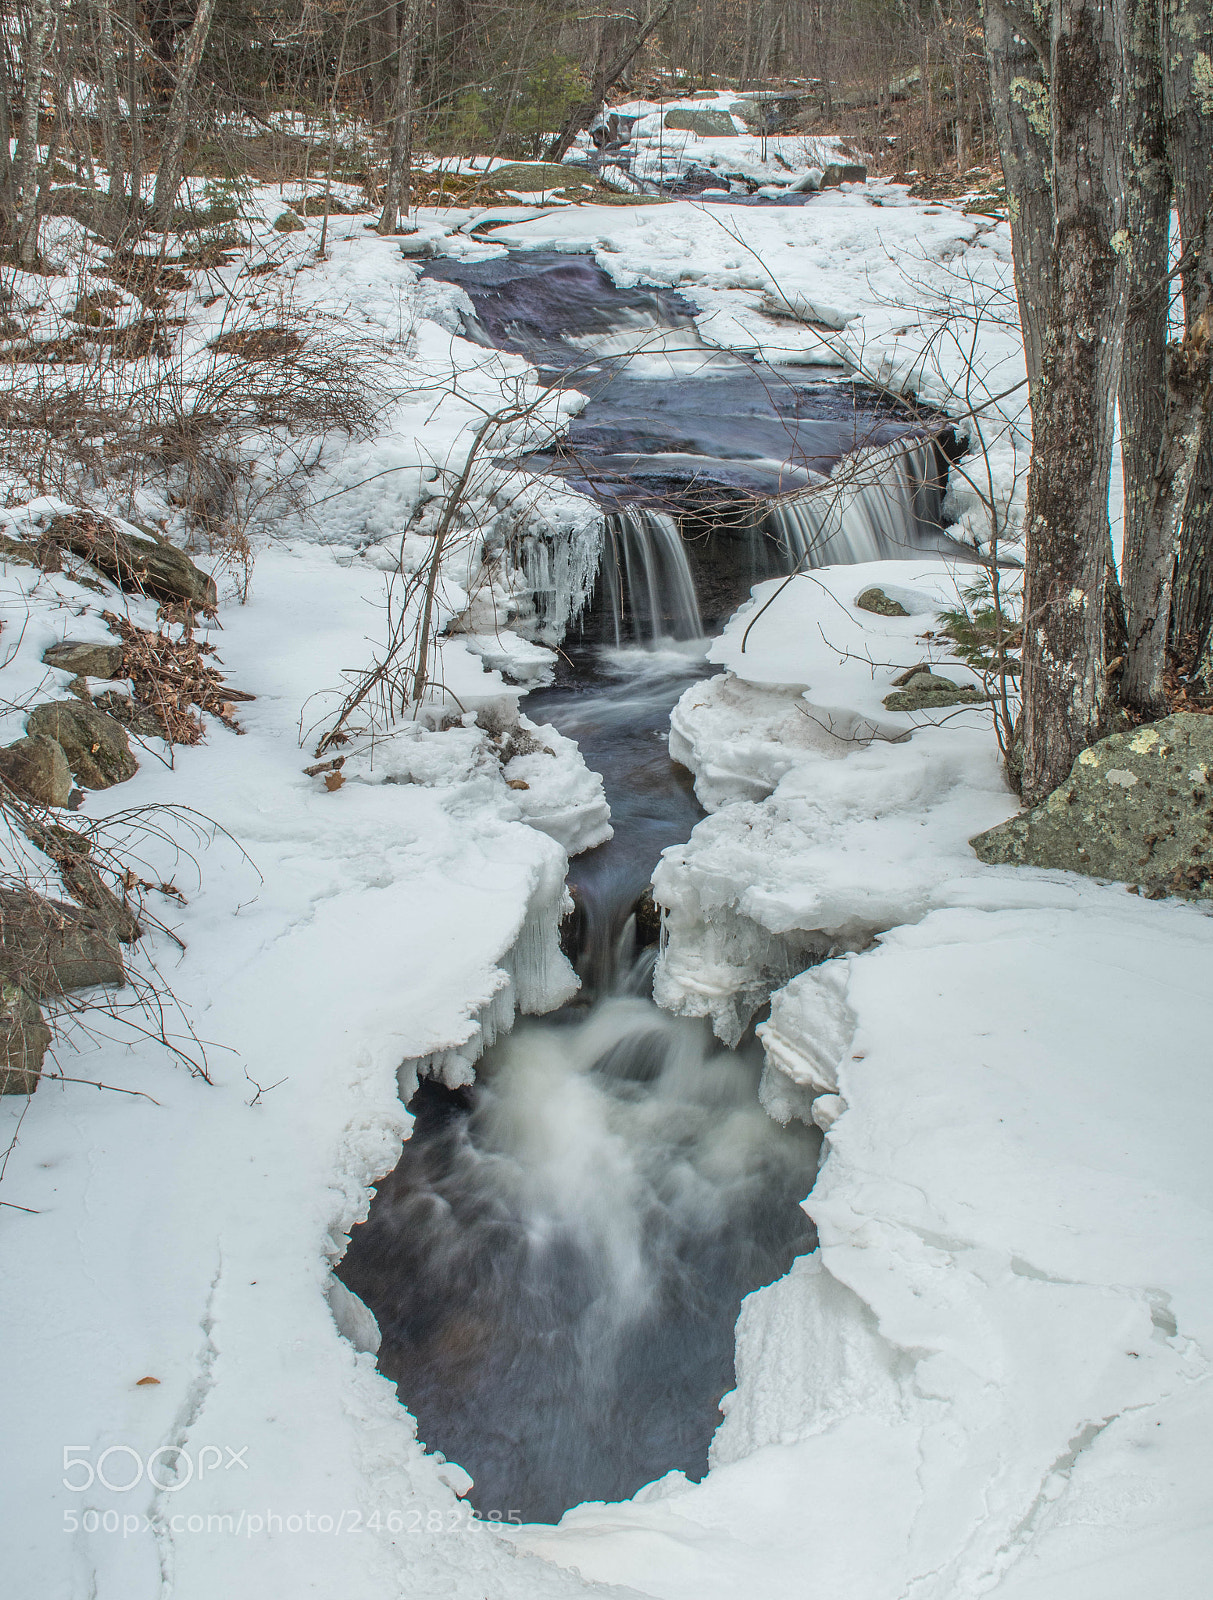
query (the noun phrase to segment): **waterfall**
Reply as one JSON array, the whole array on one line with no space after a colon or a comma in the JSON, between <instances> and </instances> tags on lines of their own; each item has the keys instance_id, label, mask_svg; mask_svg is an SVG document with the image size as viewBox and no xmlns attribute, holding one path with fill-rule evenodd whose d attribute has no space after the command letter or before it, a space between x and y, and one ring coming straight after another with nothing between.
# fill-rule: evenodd
<instances>
[{"instance_id":1,"label":"waterfall","mask_svg":"<svg viewBox=\"0 0 1213 1600\"><path fill-rule=\"evenodd\" d=\"M930 439L908 449L903 443L855 452L843 458L830 478L810 492L773 502L764 519L764 531L780 544L789 569L907 558L922 550L939 551L953 548L942 527L942 474L938 449Z\"/></svg>"},{"instance_id":2,"label":"waterfall","mask_svg":"<svg viewBox=\"0 0 1213 1600\"><path fill-rule=\"evenodd\" d=\"M605 526L606 537L603 555L603 584L612 614L615 644L630 642L649 644L664 640L686 640L702 637L703 629L695 587L682 538L671 515L638 507L624 507L607 515Z\"/></svg>"}]
</instances>

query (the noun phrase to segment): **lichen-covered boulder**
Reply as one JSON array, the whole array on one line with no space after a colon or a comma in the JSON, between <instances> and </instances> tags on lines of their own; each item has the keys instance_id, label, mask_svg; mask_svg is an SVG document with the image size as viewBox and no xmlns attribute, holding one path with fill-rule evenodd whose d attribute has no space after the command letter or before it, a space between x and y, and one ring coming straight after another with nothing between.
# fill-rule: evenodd
<instances>
[{"instance_id":1,"label":"lichen-covered boulder","mask_svg":"<svg viewBox=\"0 0 1213 1600\"><path fill-rule=\"evenodd\" d=\"M925 670L913 673L900 689L886 696L883 701L885 708L891 711L933 710L960 704L987 702L989 696L971 687L959 685L950 679Z\"/></svg>"},{"instance_id":2,"label":"lichen-covered boulder","mask_svg":"<svg viewBox=\"0 0 1213 1600\"><path fill-rule=\"evenodd\" d=\"M1068 777L1042 804L969 841L982 862L1064 869L1137 886L1150 897L1213 898L1213 717L1179 713L1152 724L1110 736L1081 752Z\"/></svg>"},{"instance_id":3,"label":"lichen-covered boulder","mask_svg":"<svg viewBox=\"0 0 1213 1600\"><path fill-rule=\"evenodd\" d=\"M677 108L664 113L664 127L669 130L690 132L701 138L736 137L737 131L730 114L724 110L698 110L686 108Z\"/></svg>"},{"instance_id":4,"label":"lichen-covered boulder","mask_svg":"<svg viewBox=\"0 0 1213 1600\"><path fill-rule=\"evenodd\" d=\"M281 233L291 233L305 230L305 222L292 211L287 210L280 214L275 220L273 224L274 229Z\"/></svg>"},{"instance_id":5,"label":"lichen-covered boulder","mask_svg":"<svg viewBox=\"0 0 1213 1600\"><path fill-rule=\"evenodd\" d=\"M0 978L0 1095L34 1093L40 1076L43 1059L51 1039L51 1030L45 1022L38 1004L19 983Z\"/></svg>"},{"instance_id":6,"label":"lichen-covered boulder","mask_svg":"<svg viewBox=\"0 0 1213 1600\"><path fill-rule=\"evenodd\" d=\"M72 773L83 788L103 789L132 778L138 769L125 729L114 719L92 706L73 700L46 703L35 708L27 719L26 728L29 735L43 735L56 741L62 748Z\"/></svg>"},{"instance_id":7,"label":"lichen-covered boulder","mask_svg":"<svg viewBox=\"0 0 1213 1600\"><path fill-rule=\"evenodd\" d=\"M40 733L27 736L0 750L0 778L22 798L42 806L63 807L68 804L72 790L72 775L65 753L56 740Z\"/></svg>"},{"instance_id":8,"label":"lichen-covered boulder","mask_svg":"<svg viewBox=\"0 0 1213 1600\"><path fill-rule=\"evenodd\" d=\"M43 655L43 662L47 665L81 676L102 679L113 679L121 674L123 662L122 644L90 643L63 641L48 648Z\"/></svg>"},{"instance_id":9,"label":"lichen-covered boulder","mask_svg":"<svg viewBox=\"0 0 1213 1600\"><path fill-rule=\"evenodd\" d=\"M856 607L871 613L885 616L904 617L910 614L901 603L890 597L880 587L871 587L862 592L855 601Z\"/></svg>"}]
</instances>

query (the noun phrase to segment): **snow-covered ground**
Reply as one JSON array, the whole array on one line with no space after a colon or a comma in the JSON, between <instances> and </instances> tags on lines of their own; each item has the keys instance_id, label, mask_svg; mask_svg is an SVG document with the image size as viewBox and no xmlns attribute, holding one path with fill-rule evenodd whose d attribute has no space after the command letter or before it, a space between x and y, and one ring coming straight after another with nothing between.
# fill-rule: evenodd
<instances>
[{"instance_id":1,"label":"snow-covered ground","mask_svg":"<svg viewBox=\"0 0 1213 1600\"><path fill-rule=\"evenodd\" d=\"M228 681L258 697L167 766L148 748L133 782L85 801L90 817L149 802L190 806L222 828L192 868L162 844L148 852L190 902L164 913L188 948L154 937L150 950L207 1046L211 1085L147 1042L85 1040L60 1068L152 1099L51 1082L5 1104L4 1228L6 1592L21 1600L172 1596L511 1597L605 1594L879 1600L997 1594L1011 1600L1196 1600L1208 1588L1213 1275L1205 1162L1212 927L1205 912L1064 876L978 867L966 838L1012 811L983 712L905 716L880 705L896 672L931 654L917 640L954 580L942 562L817 571L737 620L715 650L729 675L683 697L673 735L711 815L658 869L657 892L671 910L658 994L734 1030L774 986L764 1098L774 1114L809 1113L830 1132L810 1207L823 1247L743 1308L737 1382L704 1484L668 1479L624 1505L588 1507L504 1541L463 1509L461 1472L425 1451L369 1351L369 1321L329 1272L408 1129L396 1071L419 1060L458 1082L493 1029L564 1000L574 980L556 945L567 849L590 845L608 825L600 791L572 748L544 729L505 772L488 739L515 697L492 670L501 653L542 673L543 619L513 615L520 586L495 556L518 525L518 484L505 472L484 478L466 534L442 571L441 615L464 626L442 650L444 680L488 726L414 731L351 755L339 790L304 775L310 739L381 631L384 576L410 517L405 570L423 560L435 474L457 472L486 406L526 399L515 433L557 425L524 366L459 338L460 292L416 285L416 267L354 217L330 218L329 261L314 261L320 219L285 237L271 232L281 199L255 192L256 249L279 264L254 291L367 332L403 379L369 442L329 437L312 476L313 504L263 532L248 605L223 604L217 642ZM874 183L821 195L802 208L570 207L472 239L475 211L422 213L424 236L462 256L518 248L589 249L617 282L676 284L699 306L701 336L722 348L853 369L978 418L992 445L990 478L952 489L963 529L980 540L1022 487L1024 427L1006 229ZM12 565L2 573L7 702L65 684L40 658L52 639L107 636L96 611L117 599ZM551 485L524 502L569 558L553 579L553 615L577 600L593 552L592 513ZM180 301L198 361L241 289L238 262ZM19 285L51 329L77 286L42 278ZM873 581L905 591L906 620L859 613L852 602ZM174 508L150 495L117 509L177 528Z\"/></svg>"}]
</instances>

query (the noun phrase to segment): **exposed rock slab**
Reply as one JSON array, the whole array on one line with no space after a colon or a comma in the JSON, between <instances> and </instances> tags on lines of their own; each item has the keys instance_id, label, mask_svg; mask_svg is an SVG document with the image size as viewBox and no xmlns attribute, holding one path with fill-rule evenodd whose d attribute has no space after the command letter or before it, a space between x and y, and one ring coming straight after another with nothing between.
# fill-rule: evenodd
<instances>
[{"instance_id":1,"label":"exposed rock slab","mask_svg":"<svg viewBox=\"0 0 1213 1600\"><path fill-rule=\"evenodd\" d=\"M44 806L62 807L68 804L72 790L72 775L64 750L55 739L40 733L33 733L0 750L0 778L22 798Z\"/></svg>"},{"instance_id":2,"label":"exposed rock slab","mask_svg":"<svg viewBox=\"0 0 1213 1600\"><path fill-rule=\"evenodd\" d=\"M969 841L982 862L1064 869L1139 886L1149 897L1213 898L1213 718L1185 712L1103 740L1080 753L1068 779L1037 807Z\"/></svg>"},{"instance_id":3,"label":"exposed rock slab","mask_svg":"<svg viewBox=\"0 0 1213 1600\"><path fill-rule=\"evenodd\" d=\"M62 748L72 773L83 788L103 789L132 778L138 769L126 731L116 720L93 707L74 700L46 703L35 708L27 720L26 727L29 735L43 735L56 741Z\"/></svg>"},{"instance_id":4,"label":"exposed rock slab","mask_svg":"<svg viewBox=\"0 0 1213 1600\"><path fill-rule=\"evenodd\" d=\"M664 127L669 130L690 132L701 138L736 137L736 129L731 116L726 110L698 110L679 108L665 112Z\"/></svg>"},{"instance_id":5,"label":"exposed rock slab","mask_svg":"<svg viewBox=\"0 0 1213 1600\"><path fill-rule=\"evenodd\" d=\"M120 644L90 643L64 641L48 648L43 655L43 662L47 665L81 676L102 679L111 679L121 675L123 660L123 649Z\"/></svg>"}]
</instances>

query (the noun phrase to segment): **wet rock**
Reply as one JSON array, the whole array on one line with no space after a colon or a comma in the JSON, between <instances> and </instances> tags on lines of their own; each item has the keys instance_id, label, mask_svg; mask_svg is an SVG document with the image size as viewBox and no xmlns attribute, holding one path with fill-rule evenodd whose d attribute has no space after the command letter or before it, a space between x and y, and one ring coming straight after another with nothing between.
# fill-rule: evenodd
<instances>
[{"instance_id":1,"label":"wet rock","mask_svg":"<svg viewBox=\"0 0 1213 1600\"><path fill-rule=\"evenodd\" d=\"M655 902L651 884L645 890L635 904L634 913L636 920L636 943L639 948L646 948L657 945L660 941L661 925L661 907Z\"/></svg>"},{"instance_id":2,"label":"wet rock","mask_svg":"<svg viewBox=\"0 0 1213 1600\"><path fill-rule=\"evenodd\" d=\"M701 138L736 137L736 129L730 114L722 110L698 110L679 108L665 112L664 127L669 130L690 132Z\"/></svg>"},{"instance_id":3,"label":"wet rock","mask_svg":"<svg viewBox=\"0 0 1213 1600\"><path fill-rule=\"evenodd\" d=\"M884 698L883 704L889 711L902 711L931 710L959 704L988 702L989 696L970 687L958 685L954 681L927 671L917 671L902 680L904 687Z\"/></svg>"},{"instance_id":4,"label":"wet rock","mask_svg":"<svg viewBox=\"0 0 1213 1600\"><path fill-rule=\"evenodd\" d=\"M1057 868L1129 883L1151 897L1213 898L1213 718L1185 712L1130 731L1114 734L1081 753L1069 776L1042 804L969 841L979 859L988 863Z\"/></svg>"},{"instance_id":5,"label":"wet rock","mask_svg":"<svg viewBox=\"0 0 1213 1600\"><path fill-rule=\"evenodd\" d=\"M867 183L867 170L865 166L857 164L847 164L831 163L824 169L821 179L821 188L841 185L845 183Z\"/></svg>"},{"instance_id":6,"label":"wet rock","mask_svg":"<svg viewBox=\"0 0 1213 1600\"><path fill-rule=\"evenodd\" d=\"M45 651L42 659L45 664L81 676L102 679L111 679L121 675L123 660L122 644L96 644L65 641L51 646Z\"/></svg>"},{"instance_id":7,"label":"wet rock","mask_svg":"<svg viewBox=\"0 0 1213 1600\"><path fill-rule=\"evenodd\" d=\"M56 740L43 734L32 734L0 750L0 778L21 797L38 805L60 807L67 806L72 790L72 775L64 751Z\"/></svg>"},{"instance_id":8,"label":"wet rock","mask_svg":"<svg viewBox=\"0 0 1213 1600\"><path fill-rule=\"evenodd\" d=\"M51 1032L36 1001L19 983L0 978L0 1094L31 1094L36 1090L46 1050L50 1044Z\"/></svg>"},{"instance_id":9,"label":"wet rock","mask_svg":"<svg viewBox=\"0 0 1213 1600\"><path fill-rule=\"evenodd\" d=\"M127 979L120 950L96 914L26 891L0 890L0 979L19 985L37 999L60 996L70 990L97 986L114 987L123 985Z\"/></svg>"},{"instance_id":10,"label":"wet rock","mask_svg":"<svg viewBox=\"0 0 1213 1600\"><path fill-rule=\"evenodd\" d=\"M40 734L54 740L62 747L71 771L81 786L88 789L103 789L132 778L139 766L131 751L126 731L117 721L95 707L74 701L44 703L31 713L26 724L28 735Z\"/></svg>"},{"instance_id":11,"label":"wet rock","mask_svg":"<svg viewBox=\"0 0 1213 1600\"><path fill-rule=\"evenodd\" d=\"M855 601L857 608L876 614L887 616L908 616L908 612L898 601L891 599L880 587L872 587L862 592Z\"/></svg>"}]
</instances>

